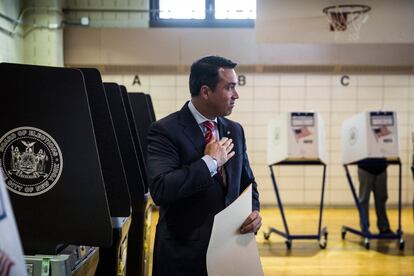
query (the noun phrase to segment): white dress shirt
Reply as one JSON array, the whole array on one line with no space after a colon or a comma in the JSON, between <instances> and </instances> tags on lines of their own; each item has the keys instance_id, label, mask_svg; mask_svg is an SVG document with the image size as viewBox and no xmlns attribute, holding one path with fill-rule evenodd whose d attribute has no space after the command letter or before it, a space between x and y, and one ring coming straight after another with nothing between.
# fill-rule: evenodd
<instances>
[{"instance_id":1,"label":"white dress shirt","mask_svg":"<svg viewBox=\"0 0 414 276\"><path fill-rule=\"evenodd\" d=\"M208 121L208 120L214 122L214 127L213 134L217 142L219 139L219 134L217 126L217 118L213 119L215 120L210 120L201 114L196 108L190 100L188 104L189 109L197 122L198 125L204 136L207 131L206 127L203 126L203 122ZM210 172L211 176L214 176L217 172L218 167L217 162L217 161L210 156L205 154L202 158L203 160L206 164Z\"/></svg>"}]
</instances>

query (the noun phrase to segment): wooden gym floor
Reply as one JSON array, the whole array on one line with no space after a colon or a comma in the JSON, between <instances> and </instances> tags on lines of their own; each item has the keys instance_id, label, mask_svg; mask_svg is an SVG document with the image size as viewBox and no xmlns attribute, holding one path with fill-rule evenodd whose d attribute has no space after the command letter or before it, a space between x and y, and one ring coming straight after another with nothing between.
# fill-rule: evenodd
<instances>
[{"instance_id":1,"label":"wooden gym floor","mask_svg":"<svg viewBox=\"0 0 414 276\"><path fill-rule=\"evenodd\" d=\"M371 240L369 250L364 248L363 238L348 232L342 241L341 228L343 224L358 229L358 220L356 208L324 208L322 225L328 228L327 249L320 249L318 240L293 240L290 251L286 248L285 239L273 232L269 239L265 241L263 233L271 226L284 231L280 213L277 208L262 208L261 212L263 220L263 225L257 236L257 242L264 272L266 276L301 275L330 275L414 275L414 231L413 212L411 206L402 209L402 223L403 237L405 241L405 249L401 251L397 240ZM285 212L290 234L316 235L319 216L319 209L315 208L310 209L286 208ZM398 224L398 209L389 209L388 214L392 229L396 231ZM151 247L153 244L155 226L158 219L158 212L154 210L151 217ZM376 233L376 216L371 206L371 232Z\"/></svg>"}]
</instances>

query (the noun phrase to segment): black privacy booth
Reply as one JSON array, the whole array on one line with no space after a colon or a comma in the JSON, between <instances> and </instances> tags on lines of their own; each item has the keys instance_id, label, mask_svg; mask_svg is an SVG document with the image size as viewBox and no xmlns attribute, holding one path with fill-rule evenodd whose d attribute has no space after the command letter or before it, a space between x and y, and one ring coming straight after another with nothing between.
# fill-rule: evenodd
<instances>
[{"instance_id":1,"label":"black privacy booth","mask_svg":"<svg viewBox=\"0 0 414 276\"><path fill-rule=\"evenodd\" d=\"M127 257L128 247L128 233L131 222L131 202L127 180L122 161L111 113L110 112L107 98L99 71L91 68L82 68L81 70L84 76L86 88L96 140L106 189L112 222L113 242L111 247L100 248L100 259L96 275L126 275L127 266L125 261Z\"/></svg>"},{"instance_id":2,"label":"black privacy booth","mask_svg":"<svg viewBox=\"0 0 414 276\"><path fill-rule=\"evenodd\" d=\"M136 127L137 123L133 115L131 104L127 93L126 87L121 85L120 90L128 120L129 125L136 150L137 158L140 167L143 190L143 200L134 203L132 215L134 223L131 228L132 237L130 241L131 248L127 260L127 269L128 275L145 275L145 269L148 265L148 260L145 248L145 239L148 235L145 229L146 210L149 196L148 193L148 189L146 183L147 176L146 171L146 167L142 145L139 134L139 131Z\"/></svg>"},{"instance_id":3,"label":"black privacy booth","mask_svg":"<svg viewBox=\"0 0 414 276\"><path fill-rule=\"evenodd\" d=\"M0 67L1 98L0 103L0 155L2 169L13 207L28 267L32 266L33 276L41 268L43 275L66 275L71 273L75 275L94 275L99 257L98 247L110 247L112 243L112 227L110 213L113 206L108 205L103 176L82 72L77 69L60 68L2 63Z\"/></svg>"},{"instance_id":4,"label":"black privacy booth","mask_svg":"<svg viewBox=\"0 0 414 276\"><path fill-rule=\"evenodd\" d=\"M138 133L138 138L140 142L144 157L144 166L146 165L147 149L147 136L151 123L155 121L155 115L150 95L147 95L143 93L138 93L134 92L132 93L128 93L128 96L131 107L132 113L132 118L131 122L133 122ZM144 217L144 221L145 225L144 230L144 263L147 264L150 262L149 249L151 246L149 236L151 229L151 217L152 209L154 205L151 200L149 196L146 199ZM148 264L145 267L144 275L148 275ZM146 182L146 189L148 192L148 186ZM148 178L144 178L145 180Z\"/></svg>"},{"instance_id":5,"label":"black privacy booth","mask_svg":"<svg viewBox=\"0 0 414 276\"><path fill-rule=\"evenodd\" d=\"M116 135L127 180L128 186L130 191L132 212L131 216L132 220L128 240L127 269L127 275L143 275L145 265L144 260L144 214L146 202L145 172L144 158L137 132L133 122L131 106L128 100L127 92L125 88L115 83L104 83L104 87L113 121Z\"/></svg>"},{"instance_id":6,"label":"black privacy booth","mask_svg":"<svg viewBox=\"0 0 414 276\"><path fill-rule=\"evenodd\" d=\"M147 104L150 111L150 118L152 122L156 120L155 113L153 106L152 100L150 95L146 94Z\"/></svg>"},{"instance_id":7,"label":"black privacy booth","mask_svg":"<svg viewBox=\"0 0 414 276\"><path fill-rule=\"evenodd\" d=\"M150 95L142 93L129 93L129 98L135 120L135 125L138 131L139 137L144 153L146 159L147 137L148 131L150 127L151 123L155 121L155 116Z\"/></svg>"}]
</instances>

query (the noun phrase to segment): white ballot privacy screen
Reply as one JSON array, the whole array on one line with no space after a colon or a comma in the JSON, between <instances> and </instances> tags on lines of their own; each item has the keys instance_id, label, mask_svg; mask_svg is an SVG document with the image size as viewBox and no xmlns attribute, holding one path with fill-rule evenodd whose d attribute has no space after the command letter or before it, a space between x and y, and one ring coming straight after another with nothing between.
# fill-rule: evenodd
<instances>
[{"instance_id":1,"label":"white ballot privacy screen","mask_svg":"<svg viewBox=\"0 0 414 276\"><path fill-rule=\"evenodd\" d=\"M351 164L367 158L385 158L389 160L395 160L399 158L399 149L397 116L396 112L390 111L366 111L358 114L344 121L342 125L343 164Z\"/></svg>"},{"instance_id":2,"label":"white ballot privacy screen","mask_svg":"<svg viewBox=\"0 0 414 276\"><path fill-rule=\"evenodd\" d=\"M276 164L283 161L310 161L308 160L325 162L325 150L324 123L319 113L315 112L287 112L280 115L270 121L268 125L268 165Z\"/></svg>"}]
</instances>

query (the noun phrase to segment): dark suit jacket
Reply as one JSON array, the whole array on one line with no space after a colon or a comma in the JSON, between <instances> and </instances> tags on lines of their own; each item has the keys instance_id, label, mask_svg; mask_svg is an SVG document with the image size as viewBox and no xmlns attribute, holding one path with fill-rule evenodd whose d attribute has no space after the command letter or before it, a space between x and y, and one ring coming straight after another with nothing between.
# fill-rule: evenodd
<instances>
[{"instance_id":1,"label":"dark suit jacket","mask_svg":"<svg viewBox=\"0 0 414 276\"><path fill-rule=\"evenodd\" d=\"M235 200L249 184L253 183L253 210L259 210L259 197L255 180L251 170L246 152L246 147L244 133L242 127L237 123L222 117L218 118L218 125L220 137L228 137L233 139L235 155L225 164L226 188L215 177L211 177L208 167L201 158L204 154L205 147L203 134L186 103L182 109L154 123L149 130L148 139L148 175L151 195L154 201L160 208L160 214L156 232L153 263L153 275L187 275L191 276L206 275L206 254L214 217L219 212Z\"/></svg>"}]
</instances>

